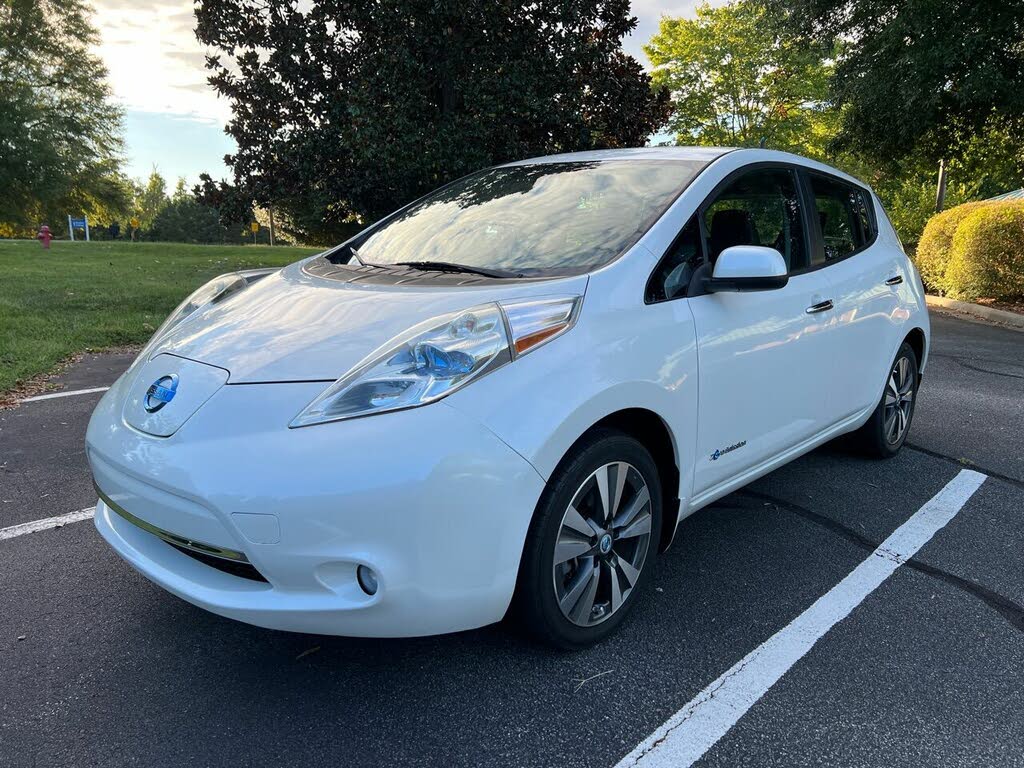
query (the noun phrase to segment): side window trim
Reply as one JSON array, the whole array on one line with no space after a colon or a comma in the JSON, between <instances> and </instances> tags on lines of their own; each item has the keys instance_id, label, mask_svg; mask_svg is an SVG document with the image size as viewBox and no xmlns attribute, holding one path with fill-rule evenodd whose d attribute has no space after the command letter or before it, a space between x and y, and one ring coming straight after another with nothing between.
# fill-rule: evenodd
<instances>
[{"instance_id":1,"label":"side window trim","mask_svg":"<svg viewBox=\"0 0 1024 768\"><path fill-rule=\"evenodd\" d=\"M792 270L791 275L802 274L827 265L824 250L823 234L821 230L820 218L817 214L817 208L809 176L804 167L798 167L796 171L804 210L804 221L810 242L808 253L809 257L808 265L798 270Z\"/></svg>"},{"instance_id":2,"label":"side window trim","mask_svg":"<svg viewBox=\"0 0 1024 768\"><path fill-rule=\"evenodd\" d=\"M802 180L810 206L807 211L814 234L815 247L814 258L818 257L818 250L820 247L822 262L816 263L812 262L810 266L791 272L791 275L801 274L837 264L861 253L874 245L877 241L879 232L873 196L868 189L860 184L852 182L829 173L800 166L797 174ZM831 182L843 185L859 192L867 211L871 229L870 238L866 239L863 245L840 258L829 261L824 260L823 236L820 227L820 219L816 216L810 216L810 212L818 210L811 186L811 179L814 175Z\"/></svg>"}]
</instances>

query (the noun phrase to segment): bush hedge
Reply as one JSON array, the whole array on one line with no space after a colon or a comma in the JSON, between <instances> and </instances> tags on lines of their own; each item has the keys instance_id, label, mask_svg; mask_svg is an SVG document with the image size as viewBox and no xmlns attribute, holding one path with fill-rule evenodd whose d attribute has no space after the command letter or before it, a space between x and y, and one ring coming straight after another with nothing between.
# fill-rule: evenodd
<instances>
[{"instance_id":1,"label":"bush hedge","mask_svg":"<svg viewBox=\"0 0 1024 768\"><path fill-rule=\"evenodd\" d=\"M948 260L941 286L949 296L967 301L988 298L1009 300L1024 297L1024 201L990 202L974 208L961 218L953 237Z\"/></svg>"},{"instance_id":2,"label":"bush hedge","mask_svg":"<svg viewBox=\"0 0 1024 768\"><path fill-rule=\"evenodd\" d=\"M981 202L969 202L943 211L931 217L925 227L920 239L914 256L914 260L927 288L932 291L945 292L945 274L951 253L954 236L962 220L973 211L987 203Z\"/></svg>"}]
</instances>

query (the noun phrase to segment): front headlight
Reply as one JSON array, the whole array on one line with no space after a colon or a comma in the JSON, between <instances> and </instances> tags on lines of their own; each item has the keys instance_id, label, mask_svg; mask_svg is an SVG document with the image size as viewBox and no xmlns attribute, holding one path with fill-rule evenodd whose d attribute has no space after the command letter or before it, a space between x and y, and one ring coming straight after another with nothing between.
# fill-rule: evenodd
<instances>
[{"instance_id":1,"label":"front headlight","mask_svg":"<svg viewBox=\"0 0 1024 768\"><path fill-rule=\"evenodd\" d=\"M489 304L431 319L415 327L383 346L338 380L306 407L289 425L293 428L419 406L438 400L561 334L571 327L576 318L580 297L559 298Z\"/></svg>"}]
</instances>

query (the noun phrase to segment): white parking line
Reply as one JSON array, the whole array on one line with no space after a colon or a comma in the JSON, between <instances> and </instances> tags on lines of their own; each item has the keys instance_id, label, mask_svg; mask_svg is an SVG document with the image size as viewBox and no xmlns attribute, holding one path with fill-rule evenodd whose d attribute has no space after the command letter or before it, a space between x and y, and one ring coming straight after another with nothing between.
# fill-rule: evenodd
<instances>
[{"instance_id":1,"label":"white parking line","mask_svg":"<svg viewBox=\"0 0 1024 768\"><path fill-rule=\"evenodd\" d=\"M58 516L24 523L0 529L0 541L31 533L37 532L58 527L92 518L95 512L95 506Z\"/></svg>"},{"instance_id":2,"label":"white parking line","mask_svg":"<svg viewBox=\"0 0 1024 768\"><path fill-rule=\"evenodd\" d=\"M954 517L988 476L969 470L962 470L954 479L895 531L865 560L845 578L788 625L742 659L701 692L619 762L616 768L668 766L675 768L688 768L714 746L758 700L837 623L843 619Z\"/></svg>"},{"instance_id":3,"label":"white parking line","mask_svg":"<svg viewBox=\"0 0 1024 768\"><path fill-rule=\"evenodd\" d=\"M102 392L109 390L110 386L98 387L78 390L57 392L25 398L18 402L23 403L80 395Z\"/></svg>"}]
</instances>

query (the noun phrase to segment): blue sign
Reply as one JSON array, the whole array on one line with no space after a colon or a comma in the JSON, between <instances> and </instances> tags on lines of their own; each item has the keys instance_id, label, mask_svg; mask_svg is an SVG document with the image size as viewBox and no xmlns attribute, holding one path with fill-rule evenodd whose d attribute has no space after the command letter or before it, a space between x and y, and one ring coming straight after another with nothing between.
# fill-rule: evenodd
<instances>
[{"instance_id":1,"label":"blue sign","mask_svg":"<svg viewBox=\"0 0 1024 768\"><path fill-rule=\"evenodd\" d=\"M85 229L87 225L85 216L81 218L70 218L70 224L72 228L78 228Z\"/></svg>"}]
</instances>

